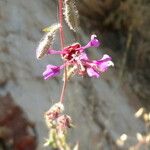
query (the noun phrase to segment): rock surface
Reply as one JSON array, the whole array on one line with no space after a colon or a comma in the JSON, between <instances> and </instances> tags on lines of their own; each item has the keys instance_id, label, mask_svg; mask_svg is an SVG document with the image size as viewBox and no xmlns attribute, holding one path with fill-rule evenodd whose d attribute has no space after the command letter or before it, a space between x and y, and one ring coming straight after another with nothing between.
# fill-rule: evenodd
<instances>
[{"instance_id":1,"label":"rock surface","mask_svg":"<svg viewBox=\"0 0 150 150\"><path fill-rule=\"evenodd\" d=\"M36 150L36 143L37 145L36 137L36 133L34 128L34 124L27 119L24 113L20 107L15 104L13 100L9 94L8 94L5 96L0 97L0 149L6 150L10 149L17 150Z\"/></svg>"},{"instance_id":2,"label":"rock surface","mask_svg":"<svg viewBox=\"0 0 150 150\"><path fill-rule=\"evenodd\" d=\"M49 109L50 106L58 100L61 88L62 82L60 77L48 81L44 81L42 77L42 72L45 68L46 64L50 63L55 64L59 64L60 60L55 57L46 58L40 61L36 60L35 51L38 42L42 36L41 30L53 23L57 22L56 6L53 1L45 0L10 0L0 0L0 25L1 23L0 32L0 94L5 96L8 91L13 98L25 111L30 119L35 122L37 131L39 136L39 150L43 149L44 138L46 138L48 131L44 122L43 115L45 111ZM137 131L143 131L143 123L140 121L134 118L135 109L130 106L128 97L121 88L119 88L117 79L115 77L113 72L108 72L99 79L79 78L74 78L68 86L68 90L66 94L65 105L66 103L66 112L71 115L77 128L71 130L70 138L73 143L80 140L80 149L92 150L96 150L104 146L104 150L117 148L114 143L114 142L121 134L125 133L134 137ZM69 31L65 31L68 42L74 42L73 36ZM93 50L94 56L100 55L97 50ZM90 40L84 35L82 35L85 41ZM54 47L59 48L58 40L54 46ZM131 144L137 142L134 138ZM115 146L115 148L111 147Z\"/></svg>"}]
</instances>

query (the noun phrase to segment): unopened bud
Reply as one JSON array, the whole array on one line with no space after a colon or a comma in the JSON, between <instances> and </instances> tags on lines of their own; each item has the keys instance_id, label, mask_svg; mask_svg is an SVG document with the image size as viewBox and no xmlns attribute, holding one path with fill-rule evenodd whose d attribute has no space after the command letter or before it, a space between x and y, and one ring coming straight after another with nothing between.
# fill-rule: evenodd
<instances>
[{"instance_id":1,"label":"unopened bud","mask_svg":"<svg viewBox=\"0 0 150 150\"><path fill-rule=\"evenodd\" d=\"M57 127L59 133L63 133L66 132L66 129L71 127L71 124L72 120L70 116L66 115L63 115L59 117L58 116L57 123L58 124Z\"/></svg>"},{"instance_id":2,"label":"unopened bud","mask_svg":"<svg viewBox=\"0 0 150 150\"><path fill-rule=\"evenodd\" d=\"M57 118L59 117L62 112L63 112L64 108L63 104L59 102L59 103L54 104L45 114L44 116L45 118L46 123L48 127L52 127L55 123Z\"/></svg>"}]
</instances>

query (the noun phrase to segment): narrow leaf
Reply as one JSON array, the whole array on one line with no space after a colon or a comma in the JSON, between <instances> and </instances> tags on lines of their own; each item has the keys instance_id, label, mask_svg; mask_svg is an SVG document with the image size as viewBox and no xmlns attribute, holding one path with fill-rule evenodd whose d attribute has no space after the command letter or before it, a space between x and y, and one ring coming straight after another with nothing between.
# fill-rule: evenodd
<instances>
[{"instance_id":1,"label":"narrow leaf","mask_svg":"<svg viewBox=\"0 0 150 150\"><path fill-rule=\"evenodd\" d=\"M60 24L54 24L50 26L43 29L42 31L47 32L51 32L52 33L56 31L60 26Z\"/></svg>"},{"instance_id":2,"label":"narrow leaf","mask_svg":"<svg viewBox=\"0 0 150 150\"><path fill-rule=\"evenodd\" d=\"M75 4L75 1L73 0L65 0L64 3L64 16L65 20L69 27L69 28L75 32L77 31L79 24L79 16L77 8Z\"/></svg>"},{"instance_id":3,"label":"narrow leaf","mask_svg":"<svg viewBox=\"0 0 150 150\"><path fill-rule=\"evenodd\" d=\"M39 43L39 44L36 50L36 55L37 59L41 59L46 53L47 55L47 53L49 49L52 45L55 37L56 31L59 29L60 25L61 24L55 24L49 27L44 29L43 31L47 32L44 36Z\"/></svg>"}]
</instances>

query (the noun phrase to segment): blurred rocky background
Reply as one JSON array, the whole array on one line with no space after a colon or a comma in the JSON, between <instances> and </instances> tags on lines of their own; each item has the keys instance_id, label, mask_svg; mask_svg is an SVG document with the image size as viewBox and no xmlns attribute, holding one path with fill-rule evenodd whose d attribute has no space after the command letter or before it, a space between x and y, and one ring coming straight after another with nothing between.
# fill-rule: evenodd
<instances>
[{"instance_id":1,"label":"blurred rocky background","mask_svg":"<svg viewBox=\"0 0 150 150\"><path fill-rule=\"evenodd\" d=\"M80 32L75 35L65 26L66 45L76 41L76 37L80 37L81 44L86 44L92 33L96 33L103 43L101 49L93 49L87 50L91 58L100 58L104 52L112 56L115 66L108 72L102 75L101 79L93 79L76 77L71 80L66 95L65 104L67 113L72 116L76 128L70 130L68 140L73 144L79 141L79 146L81 150L113 150L128 149L137 144L138 140L136 136L137 132L144 133L150 132L146 130L144 121L134 117L134 113L141 107L145 107L149 112L150 108L150 88L149 84L150 78L150 48L150 34L149 25L150 27L149 12L150 4L148 0L81 0L77 2L80 15ZM48 135L48 131L44 122L43 115L46 110L53 104L58 101L61 89L62 79L58 77L48 81L44 81L42 77L42 73L47 63L60 64L61 60L59 58L51 56L40 61L36 60L35 54L35 50L43 34L42 29L58 21L57 16L57 1L53 0L0 0L0 150L25 150L44 149L43 144ZM128 137L125 143L119 143L118 140L121 135L127 135ZM148 144L141 144L139 150L149 150L150 148ZM53 47L59 49L59 39L58 37Z\"/></svg>"},{"instance_id":2,"label":"blurred rocky background","mask_svg":"<svg viewBox=\"0 0 150 150\"><path fill-rule=\"evenodd\" d=\"M149 49L150 41L150 33L149 29L150 23L150 12L149 10L150 6L150 2L147 0L98 0L100 1L94 0L82 0L82 3L78 2L81 16L81 25L86 26L85 31L92 31L99 34L105 43L104 45L108 48L112 50L114 55L117 69L117 72L119 75L122 84L128 84L132 91L138 96L141 103L145 104L148 109L150 109L150 103L149 99L150 95L150 85L149 87L150 75L149 77L150 69L149 67L150 63L150 47Z\"/></svg>"}]
</instances>

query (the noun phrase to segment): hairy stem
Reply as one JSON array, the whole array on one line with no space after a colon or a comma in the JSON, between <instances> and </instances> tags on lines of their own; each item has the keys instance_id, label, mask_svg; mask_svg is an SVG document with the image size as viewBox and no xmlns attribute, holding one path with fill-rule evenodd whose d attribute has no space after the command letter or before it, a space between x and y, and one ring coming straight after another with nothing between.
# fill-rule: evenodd
<instances>
[{"instance_id":1,"label":"hairy stem","mask_svg":"<svg viewBox=\"0 0 150 150\"><path fill-rule=\"evenodd\" d=\"M59 0L59 15L60 29L60 34L61 48L63 51L64 47L64 39L63 24L63 0ZM64 96L67 83L67 70L65 66L64 71L64 81L61 94L60 98L60 102L63 103L64 101Z\"/></svg>"}]
</instances>

